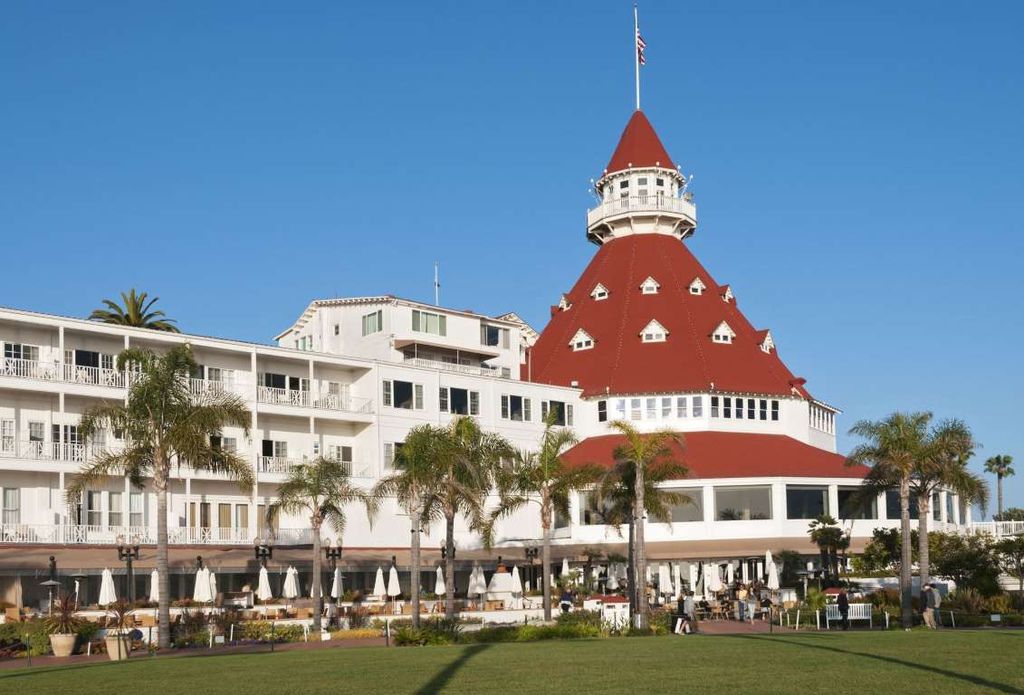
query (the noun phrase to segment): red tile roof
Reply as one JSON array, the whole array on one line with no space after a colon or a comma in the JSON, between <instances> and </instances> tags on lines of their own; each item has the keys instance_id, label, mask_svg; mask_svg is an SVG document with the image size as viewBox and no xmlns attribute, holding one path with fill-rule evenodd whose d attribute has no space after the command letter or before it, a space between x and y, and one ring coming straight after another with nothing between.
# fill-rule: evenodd
<instances>
[{"instance_id":1,"label":"red tile roof","mask_svg":"<svg viewBox=\"0 0 1024 695\"><path fill-rule=\"evenodd\" d=\"M633 113L605 170L609 173L627 169L631 166L635 168L657 166L675 170L675 165L650 123L642 111L638 110Z\"/></svg>"},{"instance_id":2,"label":"red tile roof","mask_svg":"<svg viewBox=\"0 0 1024 695\"><path fill-rule=\"evenodd\" d=\"M700 431L682 434L683 446L674 445L677 454L690 470L689 478L697 479L748 477L825 477L862 479L869 469L862 466L846 466L844 456L814 447L784 435ZM615 461L614 451L626 441L624 435L613 434L587 438L565 453L564 458L569 465L595 464L610 467Z\"/></svg>"},{"instance_id":3,"label":"red tile roof","mask_svg":"<svg viewBox=\"0 0 1024 695\"><path fill-rule=\"evenodd\" d=\"M555 311L530 352L522 375L532 381L567 386L576 380L586 396L612 394L706 392L712 389L722 392L793 395L795 378L773 349L770 355L759 349L764 335L755 330L733 302L723 302L719 286L682 242L668 235L642 234L613 239L603 244L566 297L572 306L566 311ZM654 318L670 332L665 342L642 343L639 333ZM724 319L736 334L732 344L713 343L710 334ZM594 348L573 352L569 340L581 328L594 338ZM650 275L661 285L656 294L641 294L640 285ZM698 276L708 288L700 295L689 294L689 284ZM598 282L609 290L608 298L598 301L589 295ZM797 395L809 397L801 384L795 385Z\"/></svg>"}]
</instances>

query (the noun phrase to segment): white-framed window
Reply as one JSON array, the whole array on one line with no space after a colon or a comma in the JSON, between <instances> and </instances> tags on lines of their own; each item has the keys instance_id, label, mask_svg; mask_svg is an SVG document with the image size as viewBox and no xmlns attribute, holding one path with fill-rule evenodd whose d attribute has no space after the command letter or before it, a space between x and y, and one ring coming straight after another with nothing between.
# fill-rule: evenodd
<instances>
[{"instance_id":1,"label":"white-framed window","mask_svg":"<svg viewBox=\"0 0 1024 695\"><path fill-rule=\"evenodd\" d=\"M770 332L766 330L763 338L759 346L761 350L767 354L770 354L774 350L775 346L772 336Z\"/></svg>"},{"instance_id":2,"label":"white-framed window","mask_svg":"<svg viewBox=\"0 0 1024 695\"><path fill-rule=\"evenodd\" d=\"M102 493L98 491L87 491L85 494L85 520L87 525L92 526L101 527L103 519L102 516Z\"/></svg>"},{"instance_id":3,"label":"white-framed window","mask_svg":"<svg viewBox=\"0 0 1024 695\"><path fill-rule=\"evenodd\" d=\"M660 287L659 283L652 277L648 276L640 286L641 293L645 295L657 294Z\"/></svg>"},{"instance_id":4,"label":"white-framed window","mask_svg":"<svg viewBox=\"0 0 1024 695\"><path fill-rule=\"evenodd\" d=\"M5 525L12 525L20 523L20 488L4 487L2 498L2 513L0 517Z\"/></svg>"},{"instance_id":5,"label":"white-framed window","mask_svg":"<svg viewBox=\"0 0 1024 695\"><path fill-rule=\"evenodd\" d=\"M352 446L332 444L327 446L327 454L330 459L340 462L348 474L352 474L353 451Z\"/></svg>"},{"instance_id":6,"label":"white-framed window","mask_svg":"<svg viewBox=\"0 0 1024 695\"><path fill-rule=\"evenodd\" d=\"M692 413L693 417L703 417L703 396L694 396L692 403Z\"/></svg>"},{"instance_id":7,"label":"white-framed window","mask_svg":"<svg viewBox=\"0 0 1024 695\"><path fill-rule=\"evenodd\" d=\"M123 492L110 492L108 496L108 527L119 527L123 525Z\"/></svg>"},{"instance_id":8,"label":"white-framed window","mask_svg":"<svg viewBox=\"0 0 1024 695\"><path fill-rule=\"evenodd\" d=\"M630 419L635 421L642 420L642 399L638 398L630 398Z\"/></svg>"},{"instance_id":9,"label":"white-framed window","mask_svg":"<svg viewBox=\"0 0 1024 695\"><path fill-rule=\"evenodd\" d=\"M699 277L695 277L691 282L689 286L689 290L690 294L695 295L702 295L706 288L706 286L703 281Z\"/></svg>"},{"instance_id":10,"label":"white-framed window","mask_svg":"<svg viewBox=\"0 0 1024 695\"><path fill-rule=\"evenodd\" d=\"M609 290L602 284L598 283L593 289L589 296L598 301L606 299L609 295Z\"/></svg>"},{"instance_id":11,"label":"white-framed window","mask_svg":"<svg viewBox=\"0 0 1024 695\"><path fill-rule=\"evenodd\" d=\"M541 412L542 420L547 421L549 413L552 414L552 424L560 426L573 426L573 405L560 401L541 401Z\"/></svg>"},{"instance_id":12,"label":"white-framed window","mask_svg":"<svg viewBox=\"0 0 1024 695\"><path fill-rule=\"evenodd\" d=\"M771 421L779 421L779 400L771 400Z\"/></svg>"},{"instance_id":13,"label":"white-framed window","mask_svg":"<svg viewBox=\"0 0 1024 695\"><path fill-rule=\"evenodd\" d=\"M532 405L531 399L516 395L503 394L501 397L500 414L501 418L513 421L531 421L532 417L531 409Z\"/></svg>"},{"instance_id":14,"label":"white-framed window","mask_svg":"<svg viewBox=\"0 0 1024 695\"><path fill-rule=\"evenodd\" d=\"M580 351L590 349L594 347L594 339L582 329L579 329L570 341L570 345L574 351Z\"/></svg>"},{"instance_id":15,"label":"white-framed window","mask_svg":"<svg viewBox=\"0 0 1024 695\"><path fill-rule=\"evenodd\" d=\"M44 442L45 438L45 423L40 421L30 421L28 424L28 430L29 442Z\"/></svg>"},{"instance_id":16,"label":"white-framed window","mask_svg":"<svg viewBox=\"0 0 1024 695\"><path fill-rule=\"evenodd\" d=\"M412 330L415 332L421 332L441 336L446 336L446 315L418 310L412 310Z\"/></svg>"},{"instance_id":17,"label":"white-framed window","mask_svg":"<svg viewBox=\"0 0 1024 695\"><path fill-rule=\"evenodd\" d=\"M9 343L5 342L3 349L4 358L9 359L15 359L35 361L39 361L39 347L33 345L14 343Z\"/></svg>"},{"instance_id":18,"label":"white-framed window","mask_svg":"<svg viewBox=\"0 0 1024 695\"><path fill-rule=\"evenodd\" d=\"M606 422L608 419L608 404L606 400L602 400L597 402L598 422Z\"/></svg>"},{"instance_id":19,"label":"white-framed window","mask_svg":"<svg viewBox=\"0 0 1024 695\"><path fill-rule=\"evenodd\" d=\"M558 306L559 310L564 311L568 310L571 306L571 302L568 300L567 296L563 294L560 298Z\"/></svg>"},{"instance_id":20,"label":"white-framed window","mask_svg":"<svg viewBox=\"0 0 1024 695\"><path fill-rule=\"evenodd\" d=\"M144 498L142 492L129 492L129 526L138 527L144 526Z\"/></svg>"},{"instance_id":21,"label":"white-framed window","mask_svg":"<svg viewBox=\"0 0 1024 695\"><path fill-rule=\"evenodd\" d=\"M726 285L723 290L721 296L724 302L728 303L734 299L734 295L733 294L730 286Z\"/></svg>"},{"instance_id":22,"label":"white-framed window","mask_svg":"<svg viewBox=\"0 0 1024 695\"><path fill-rule=\"evenodd\" d=\"M643 343L665 342L669 332L656 320L651 320L640 333L641 338Z\"/></svg>"},{"instance_id":23,"label":"white-framed window","mask_svg":"<svg viewBox=\"0 0 1024 695\"><path fill-rule=\"evenodd\" d=\"M439 387L439 407L442 412L463 415L479 415L479 392L463 388L449 387Z\"/></svg>"},{"instance_id":24,"label":"white-framed window","mask_svg":"<svg viewBox=\"0 0 1024 695\"><path fill-rule=\"evenodd\" d=\"M745 411L744 412L745 402L743 398L736 398L735 403L735 419L743 419Z\"/></svg>"},{"instance_id":25,"label":"white-framed window","mask_svg":"<svg viewBox=\"0 0 1024 695\"><path fill-rule=\"evenodd\" d=\"M382 380L382 404L396 408L422 410L424 406L423 401L423 385L400 380Z\"/></svg>"},{"instance_id":26,"label":"white-framed window","mask_svg":"<svg viewBox=\"0 0 1024 695\"><path fill-rule=\"evenodd\" d=\"M496 347L500 347L507 350L510 346L510 330L505 327L496 326L481 322L480 328L481 336L481 345Z\"/></svg>"},{"instance_id":27,"label":"white-framed window","mask_svg":"<svg viewBox=\"0 0 1024 695\"><path fill-rule=\"evenodd\" d=\"M658 402L657 398L645 398L645 413L646 419L651 420L657 419L658 413Z\"/></svg>"},{"instance_id":28,"label":"white-framed window","mask_svg":"<svg viewBox=\"0 0 1024 695\"><path fill-rule=\"evenodd\" d=\"M713 419L719 417L720 409L720 398L717 396L710 396L710 406L711 410L710 415Z\"/></svg>"},{"instance_id":29,"label":"white-framed window","mask_svg":"<svg viewBox=\"0 0 1024 695\"><path fill-rule=\"evenodd\" d=\"M721 344L731 344L736 334L726 322L722 321L714 330L712 333L712 338L713 342Z\"/></svg>"},{"instance_id":30,"label":"white-framed window","mask_svg":"<svg viewBox=\"0 0 1024 695\"><path fill-rule=\"evenodd\" d=\"M662 397L661 402L661 418L668 418L672 417L673 408L672 407L672 397Z\"/></svg>"},{"instance_id":31,"label":"white-framed window","mask_svg":"<svg viewBox=\"0 0 1024 695\"><path fill-rule=\"evenodd\" d=\"M767 399L759 399L759 419L762 421L766 421L768 418L768 403Z\"/></svg>"},{"instance_id":32,"label":"white-framed window","mask_svg":"<svg viewBox=\"0 0 1024 695\"><path fill-rule=\"evenodd\" d=\"M362 316L362 335L364 336L382 331L383 329L382 310L378 310Z\"/></svg>"},{"instance_id":33,"label":"white-framed window","mask_svg":"<svg viewBox=\"0 0 1024 695\"><path fill-rule=\"evenodd\" d=\"M676 416L679 418L684 418L688 417L688 400L686 396L676 397Z\"/></svg>"},{"instance_id":34,"label":"white-framed window","mask_svg":"<svg viewBox=\"0 0 1024 695\"><path fill-rule=\"evenodd\" d=\"M15 450L15 420L11 419L0 419L0 453L13 453Z\"/></svg>"},{"instance_id":35,"label":"white-framed window","mask_svg":"<svg viewBox=\"0 0 1024 695\"><path fill-rule=\"evenodd\" d=\"M615 408L615 419L620 420L626 420L626 407L627 409L626 399L621 399L616 399L614 404Z\"/></svg>"}]
</instances>

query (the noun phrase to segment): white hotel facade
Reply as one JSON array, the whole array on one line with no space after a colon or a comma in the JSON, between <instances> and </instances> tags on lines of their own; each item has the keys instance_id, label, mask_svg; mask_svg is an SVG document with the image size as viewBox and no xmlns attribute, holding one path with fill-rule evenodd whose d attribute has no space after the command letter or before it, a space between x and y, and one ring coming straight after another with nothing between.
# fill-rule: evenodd
<instances>
[{"instance_id":1,"label":"white hotel facade","mask_svg":"<svg viewBox=\"0 0 1024 695\"><path fill-rule=\"evenodd\" d=\"M755 330L738 310L732 288L714 281L687 249L684 240L696 229L696 210L681 175L641 112L635 113L596 189L603 202L587 214L587 237L601 248L583 274L552 309L550 324L539 334L513 314L493 317L386 296L315 300L273 346L115 326L15 309L0 309L0 597L32 598L49 556L54 554L62 571L90 574L118 565L114 547L119 539L134 539L144 547L139 569L153 567L156 502L151 488L134 489L124 478L111 478L69 505L63 493L70 479L96 450L120 445L112 432L86 443L76 429L83 411L99 402L126 398L125 375L114 370L117 353L128 347L160 350L188 341L200 366L190 382L193 390L227 390L242 395L252 412L251 436L227 428L219 443L247 457L256 473L255 486L246 490L219 476L181 468L170 489L171 570L187 576L199 554L216 564L223 586L243 583L255 570L253 539L273 537L276 563L308 567L309 528L305 519L284 517L272 531L264 527L264 514L288 468L323 454L346 462L356 483L369 487L391 470L392 457L411 427L468 414L524 451L536 448L549 410L582 440L568 458L610 464L616 440L607 423L622 417L644 430L668 427L683 432L690 477L668 485L685 491L694 502L675 509L672 524L651 523L647 534L651 559L739 559L788 548L812 555L807 521L825 511L841 519L857 550L876 527L899 523L891 496L863 508L850 503L864 471L847 467L836 451L836 409L813 397L781 361L771 332ZM372 526L360 508L349 509L342 563L358 588L366 571L408 548L408 520L394 504L385 504ZM555 557L580 558L584 547L623 552L620 530L604 526L583 491L556 532ZM534 508L502 522L493 554L522 562L524 547L537 545L541 532ZM967 524L969 511L943 491L933 505L937 524ZM457 562L467 563L487 557L472 534L459 528ZM444 532L439 525L427 536L426 570L432 570Z\"/></svg>"}]
</instances>

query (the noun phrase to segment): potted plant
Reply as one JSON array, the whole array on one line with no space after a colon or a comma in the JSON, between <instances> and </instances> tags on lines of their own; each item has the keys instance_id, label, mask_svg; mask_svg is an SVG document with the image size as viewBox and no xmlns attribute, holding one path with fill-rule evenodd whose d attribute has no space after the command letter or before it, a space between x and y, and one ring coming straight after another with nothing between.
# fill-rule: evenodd
<instances>
[{"instance_id":1,"label":"potted plant","mask_svg":"<svg viewBox=\"0 0 1024 695\"><path fill-rule=\"evenodd\" d=\"M50 614L44 619L44 623L54 655L60 657L69 657L73 652L76 644L77 632L82 622L75 616L76 608L74 597L66 593L62 593L57 596L52 605Z\"/></svg>"},{"instance_id":2,"label":"potted plant","mask_svg":"<svg viewBox=\"0 0 1024 695\"><path fill-rule=\"evenodd\" d=\"M130 630L128 614L131 609L131 605L122 599L108 606L105 626L107 631L105 637L105 645L109 660L123 660L128 658L131 649Z\"/></svg>"}]
</instances>

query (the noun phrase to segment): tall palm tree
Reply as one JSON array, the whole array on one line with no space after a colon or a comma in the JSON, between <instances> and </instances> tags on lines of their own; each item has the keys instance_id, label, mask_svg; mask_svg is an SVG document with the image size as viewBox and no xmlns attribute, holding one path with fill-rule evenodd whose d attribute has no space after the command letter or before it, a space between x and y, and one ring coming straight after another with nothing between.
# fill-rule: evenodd
<instances>
[{"instance_id":1,"label":"tall palm tree","mask_svg":"<svg viewBox=\"0 0 1024 695\"><path fill-rule=\"evenodd\" d=\"M518 452L514 469L501 476L499 486L502 497L499 508L492 514L493 518L505 516L531 503L539 504L542 533L542 572L544 615L546 621L551 620L551 583L550 579L551 549L551 533L556 512L568 518L571 494L595 482L602 470L594 464L570 467L562 460L562 453L578 441L571 429L554 426L553 415L546 421L538 452Z\"/></svg>"},{"instance_id":2,"label":"tall palm tree","mask_svg":"<svg viewBox=\"0 0 1024 695\"><path fill-rule=\"evenodd\" d=\"M646 629L648 625L648 606L646 598L645 570L646 566L645 523L648 509L646 477L648 470L660 462L674 458L675 452L673 445L679 446L682 437L674 431L662 430L651 433L641 433L628 421L618 420L610 423L610 427L624 436L625 442L615 449L615 460L633 463L634 477L634 497L632 506L634 555L633 560L633 579L631 586L636 614L635 626L640 629Z\"/></svg>"},{"instance_id":3,"label":"tall palm tree","mask_svg":"<svg viewBox=\"0 0 1024 695\"><path fill-rule=\"evenodd\" d=\"M840 551L846 550L850 544L850 537L844 533L835 518L828 514L821 514L809 523L809 539L818 546L822 564L826 577L838 578L838 558Z\"/></svg>"},{"instance_id":4,"label":"tall palm tree","mask_svg":"<svg viewBox=\"0 0 1024 695\"><path fill-rule=\"evenodd\" d=\"M913 620L911 585L912 544L910 520L911 480L920 461L924 458L928 440L928 427L933 414L929 412L904 413L897 412L880 421L861 420L850 429L850 433L867 440L854 448L847 458L847 465L866 465L871 467L865 478L864 484L866 492L896 488L899 492L901 519L901 560L900 565L901 621L904 628L912 628Z\"/></svg>"},{"instance_id":5,"label":"tall palm tree","mask_svg":"<svg viewBox=\"0 0 1024 695\"><path fill-rule=\"evenodd\" d=\"M922 587L930 582L930 562L928 536L928 529L931 522L931 506L934 495L942 489L955 493L968 505L978 503L984 506L988 499L987 486L980 477L967 469L967 462L973 454L976 445L969 427L962 420L951 419L942 422L933 427L929 433L925 453L916 466L911 481L911 488L918 501L918 559L920 583Z\"/></svg>"},{"instance_id":6,"label":"tall palm tree","mask_svg":"<svg viewBox=\"0 0 1024 695\"><path fill-rule=\"evenodd\" d=\"M108 299L101 300L107 308L93 310L89 317L90 320L111 324L145 328L179 334L180 330L174 325L176 321L172 319L167 319L163 311L153 309L153 305L158 301L158 297L149 298L146 292L139 293L133 288L128 293L122 292L120 306L116 301Z\"/></svg>"},{"instance_id":7,"label":"tall palm tree","mask_svg":"<svg viewBox=\"0 0 1024 695\"><path fill-rule=\"evenodd\" d=\"M321 552L321 531L325 522L340 537L344 530L346 522L345 507L354 502L361 502L366 508L368 517L372 520L376 509L376 501L374 497L352 484L347 467L336 459L318 456L313 461L292 467L289 471L285 480L278 488L277 499L267 509L267 526L274 529L274 520L280 513L308 515L310 526L312 530L313 562L311 595L314 601L314 628L318 633L321 628L321 617L323 609Z\"/></svg>"},{"instance_id":8,"label":"tall palm tree","mask_svg":"<svg viewBox=\"0 0 1024 695\"><path fill-rule=\"evenodd\" d=\"M494 488L502 461L515 455L515 449L500 435L484 432L474 418L467 416L454 419L447 428L443 443L439 448L440 457L435 475L435 487L433 492L440 515L445 519L445 544L446 552L445 579L447 590L445 608L447 618L454 618L454 591L454 528L456 516L462 515L468 520L471 529L483 534L485 546L489 547L492 527L486 507L487 497Z\"/></svg>"},{"instance_id":9,"label":"tall palm tree","mask_svg":"<svg viewBox=\"0 0 1024 695\"><path fill-rule=\"evenodd\" d=\"M254 478L251 466L236 454L212 445L211 438L227 426L240 427L248 438L251 414L239 396L221 392L190 393L188 377L196 365L188 344L178 345L161 355L142 349L127 349L117 357L117 370L132 370L134 376L124 403L107 402L88 409L82 417L78 428L88 442L102 429L118 433L123 440L123 448L98 452L70 482L66 494L69 505L76 503L84 491L111 475L126 476L138 488L148 476L157 497L157 564L159 588L158 626L160 647L170 646L167 507L167 495L172 466L188 466L200 470L224 473L235 479L243 490L250 493Z\"/></svg>"},{"instance_id":10,"label":"tall palm tree","mask_svg":"<svg viewBox=\"0 0 1024 695\"><path fill-rule=\"evenodd\" d=\"M420 615L421 534L430 522L440 517L439 499L435 492L439 464L445 460L445 448L447 444L447 433L445 429L428 425L420 425L409 430L402 446L395 456L394 466L397 472L381 479L374 488L373 495L376 500L392 497L407 511L410 521L411 585L412 621L414 627L419 627Z\"/></svg>"},{"instance_id":11,"label":"tall palm tree","mask_svg":"<svg viewBox=\"0 0 1024 695\"><path fill-rule=\"evenodd\" d=\"M985 472L996 475L997 479L997 514L1001 517L1004 511L1003 500L1003 479L1012 476L1016 473L1012 467L1013 457L1009 455L997 455L986 460L985 465Z\"/></svg>"}]
</instances>

